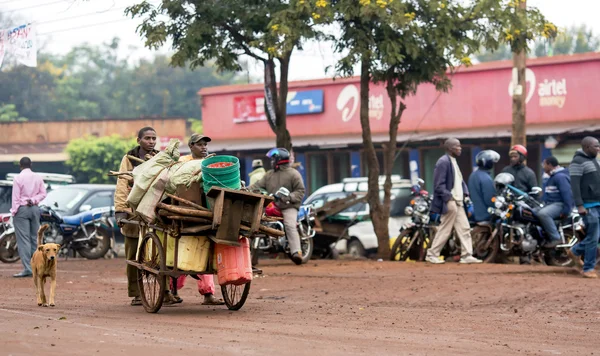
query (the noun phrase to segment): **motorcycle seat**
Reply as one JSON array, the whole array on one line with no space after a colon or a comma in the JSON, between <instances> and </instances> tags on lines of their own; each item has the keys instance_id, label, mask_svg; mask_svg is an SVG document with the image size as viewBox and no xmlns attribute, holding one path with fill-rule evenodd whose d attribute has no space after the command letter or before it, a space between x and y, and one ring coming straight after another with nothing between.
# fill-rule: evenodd
<instances>
[{"instance_id":1,"label":"motorcycle seat","mask_svg":"<svg viewBox=\"0 0 600 356\"><path fill-rule=\"evenodd\" d=\"M487 221L483 221L479 222L476 222L477 226L487 227L491 227L493 226L491 222Z\"/></svg>"},{"instance_id":2,"label":"motorcycle seat","mask_svg":"<svg viewBox=\"0 0 600 356\"><path fill-rule=\"evenodd\" d=\"M86 223L92 220L93 219L93 215L90 211L86 211L75 215L69 216L63 216L62 219L63 219L63 223L71 225L79 225L82 223Z\"/></svg>"}]
</instances>

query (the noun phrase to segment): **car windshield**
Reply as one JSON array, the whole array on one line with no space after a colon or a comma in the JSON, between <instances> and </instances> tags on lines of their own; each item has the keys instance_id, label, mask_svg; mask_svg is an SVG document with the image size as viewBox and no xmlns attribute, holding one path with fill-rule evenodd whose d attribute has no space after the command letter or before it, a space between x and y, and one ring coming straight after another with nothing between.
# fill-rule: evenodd
<instances>
[{"instance_id":1,"label":"car windshield","mask_svg":"<svg viewBox=\"0 0 600 356\"><path fill-rule=\"evenodd\" d=\"M39 204L49 206L53 208L58 211L68 211L74 207L83 199L86 194L86 190L79 188L59 188L49 192L44 200Z\"/></svg>"},{"instance_id":2,"label":"car windshield","mask_svg":"<svg viewBox=\"0 0 600 356\"><path fill-rule=\"evenodd\" d=\"M11 198L12 196L12 186L0 186L0 214L9 213L10 211L11 206L12 202Z\"/></svg>"}]
</instances>

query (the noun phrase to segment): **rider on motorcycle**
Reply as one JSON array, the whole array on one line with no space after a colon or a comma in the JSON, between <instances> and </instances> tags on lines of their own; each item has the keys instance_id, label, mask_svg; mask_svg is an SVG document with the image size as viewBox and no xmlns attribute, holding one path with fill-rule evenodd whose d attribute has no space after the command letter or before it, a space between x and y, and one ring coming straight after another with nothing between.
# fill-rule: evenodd
<instances>
[{"instance_id":1,"label":"rider on motorcycle","mask_svg":"<svg viewBox=\"0 0 600 356\"><path fill-rule=\"evenodd\" d=\"M479 222L490 221L491 216L487 209L493 206L492 198L496 195L496 191L493 180L491 176L491 172L494 166L500 159L500 155L496 152L492 150L485 150L478 153L476 157L476 162L478 169L469 176L468 187L474 207L474 221Z\"/></svg>"},{"instance_id":2,"label":"rider on motorcycle","mask_svg":"<svg viewBox=\"0 0 600 356\"><path fill-rule=\"evenodd\" d=\"M546 232L550 240L543 246L546 248L554 248L561 243L560 236L553 220L560 217L565 218L569 216L574 206L574 202L569 171L559 166L558 161L554 156L544 159L543 166L545 173L549 175L549 179L545 182L543 190L544 192L543 199L544 207L536 211L538 217L542 226Z\"/></svg>"},{"instance_id":3,"label":"rider on motorcycle","mask_svg":"<svg viewBox=\"0 0 600 356\"><path fill-rule=\"evenodd\" d=\"M267 172L259 181L249 187L249 190L261 189L265 190L270 194L275 194L280 188L284 187L290 192L289 196L284 196L276 197L276 205L282 211L285 229L289 243L292 260L298 265L302 263L302 254L299 234L296 226L298 211L305 193L305 187L300 173L295 169L290 166L290 154L285 148L274 148L268 151L267 155L271 160L272 169Z\"/></svg>"},{"instance_id":4,"label":"rider on motorcycle","mask_svg":"<svg viewBox=\"0 0 600 356\"><path fill-rule=\"evenodd\" d=\"M533 170L525 165L525 161L528 153L526 148L521 145L513 145L509 151L510 165L504 168L503 172L512 174L514 178L514 182L512 185L525 193L531 192L533 187L538 186L536 175Z\"/></svg>"}]
</instances>

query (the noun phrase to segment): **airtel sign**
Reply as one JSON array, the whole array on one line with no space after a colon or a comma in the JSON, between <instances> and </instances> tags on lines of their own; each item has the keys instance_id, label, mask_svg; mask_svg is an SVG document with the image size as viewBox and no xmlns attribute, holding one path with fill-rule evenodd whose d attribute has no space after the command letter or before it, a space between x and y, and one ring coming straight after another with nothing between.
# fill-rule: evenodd
<instances>
[{"instance_id":1,"label":"airtel sign","mask_svg":"<svg viewBox=\"0 0 600 356\"><path fill-rule=\"evenodd\" d=\"M567 96L567 82L566 78L554 79L556 78L546 78L541 82L539 83L537 93L539 97L539 107L549 107L554 106L559 108L563 108L565 104ZM526 76L527 90L526 103L529 103L536 91L536 77L535 72L530 68L526 68ZM508 86L509 95L512 97L514 90L514 84L512 79Z\"/></svg>"}]
</instances>

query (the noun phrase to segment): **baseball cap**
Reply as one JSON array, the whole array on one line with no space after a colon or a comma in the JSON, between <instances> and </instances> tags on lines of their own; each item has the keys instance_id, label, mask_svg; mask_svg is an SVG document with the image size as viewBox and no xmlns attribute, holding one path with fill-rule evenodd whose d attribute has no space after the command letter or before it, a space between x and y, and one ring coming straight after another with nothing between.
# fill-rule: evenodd
<instances>
[{"instance_id":1,"label":"baseball cap","mask_svg":"<svg viewBox=\"0 0 600 356\"><path fill-rule=\"evenodd\" d=\"M261 167L263 166L263 163L261 159L256 159L252 161L252 168Z\"/></svg>"},{"instance_id":2,"label":"baseball cap","mask_svg":"<svg viewBox=\"0 0 600 356\"><path fill-rule=\"evenodd\" d=\"M210 137L195 133L193 134L192 134L188 142L189 145L196 143L201 140L205 140L206 142L210 142L212 141Z\"/></svg>"}]
</instances>

